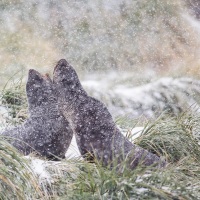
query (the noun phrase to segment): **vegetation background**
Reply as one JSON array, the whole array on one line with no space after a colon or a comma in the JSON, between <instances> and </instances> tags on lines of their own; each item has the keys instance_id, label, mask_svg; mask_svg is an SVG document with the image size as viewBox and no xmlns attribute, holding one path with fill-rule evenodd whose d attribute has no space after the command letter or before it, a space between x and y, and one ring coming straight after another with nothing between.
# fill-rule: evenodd
<instances>
[{"instance_id":1,"label":"vegetation background","mask_svg":"<svg viewBox=\"0 0 200 200\"><path fill-rule=\"evenodd\" d=\"M153 77L168 76L188 76L199 77L199 47L200 27L198 19L196 18L199 8L198 1L192 0L159 0L142 0L138 1L122 0L112 1L100 0L57 1L21 0L14 0L10 1L4 0L0 2L0 40L1 86L11 76L16 72L33 68L39 69L42 72L51 72L55 62L61 58L65 58L78 70L85 73L100 71L102 72L114 70L120 74L124 71L130 71L133 75L134 79L145 79L145 74L149 80Z\"/></svg>"},{"instance_id":2,"label":"vegetation background","mask_svg":"<svg viewBox=\"0 0 200 200\"><path fill-rule=\"evenodd\" d=\"M199 0L73 0L69 1L43 0L1 0L0 5L0 62L1 112L5 105L9 115L3 115L0 120L7 125L19 124L27 118L27 106L24 87L28 69L33 68L38 70L42 73L51 73L56 62L61 58L65 58L73 65L80 75L81 80L87 80L92 78L101 85L116 84L136 86L152 81L164 76L200 78L200 24L199 20L200 12ZM28 159L21 156L17 151L4 141L0 139L0 199L120 199L200 199L200 173L199 122L199 114L188 110L177 116L163 115L152 121L128 120L122 117L117 119L117 123L129 130L138 124L147 127L143 130L143 135L134 142L148 150L166 158L169 164L164 170L138 166L133 172L124 167L121 174L115 168L111 170L81 160L69 159L60 162L42 161L32 155Z\"/></svg>"}]
</instances>

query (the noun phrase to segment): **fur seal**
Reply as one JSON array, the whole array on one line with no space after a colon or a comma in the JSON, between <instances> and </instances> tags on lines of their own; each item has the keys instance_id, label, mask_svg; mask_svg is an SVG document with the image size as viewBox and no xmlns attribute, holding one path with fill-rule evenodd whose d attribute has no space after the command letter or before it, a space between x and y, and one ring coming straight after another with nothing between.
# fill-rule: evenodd
<instances>
[{"instance_id":1,"label":"fur seal","mask_svg":"<svg viewBox=\"0 0 200 200\"><path fill-rule=\"evenodd\" d=\"M2 134L10 143L25 155L27 155L35 150L37 152L42 156L44 156L49 159L56 160L60 158L64 158L72 138L73 132L69 125L68 121L64 117L58 110L57 93L52 82L52 81L48 75L43 76L38 72L33 69L29 70L28 80L26 86L26 92L28 101L28 105L29 117L23 124L12 129L5 130Z\"/></svg>"},{"instance_id":2,"label":"fur seal","mask_svg":"<svg viewBox=\"0 0 200 200\"><path fill-rule=\"evenodd\" d=\"M140 163L141 163L147 166L153 165L153 164L161 166L165 164L158 156L149 152L138 146L133 144L125 137L122 134L115 124L113 119L110 113L106 107L103 103L94 98L89 96L83 88L80 82L77 74L73 68L65 59L61 59L57 64L54 70L53 81L57 89L58 93L58 104L62 112L65 117L69 122L72 128L75 135L80 152L84 158L90 161L94 158L101 162L105 166L112 166L113 161L114 162L119 164L125 160L127 161L128 167L132 169L136 167Z\"/></svg>"}]
</instances>

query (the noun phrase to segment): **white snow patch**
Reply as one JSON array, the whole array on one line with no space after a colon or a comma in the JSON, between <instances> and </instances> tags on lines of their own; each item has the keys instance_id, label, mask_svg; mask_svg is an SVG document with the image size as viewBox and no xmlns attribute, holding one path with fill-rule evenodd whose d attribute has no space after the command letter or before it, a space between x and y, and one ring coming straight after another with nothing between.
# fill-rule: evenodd
<instances>
[{"instance_id":1,"label":"white snow patch","mask_svg":"<svg viewBox=\"0 0 200 200\"><path fill-rule=\"evenodd\" d=\"M77 145L76 139L74 135L73 136L73 137L69 147L65 155L66 158L69 159L76 158L80 158L81 160L81 155Z\"/></svg>"},{"instance_id":2,"label":"white snow patch","mask_svg":"<svg viewBox=\"0 0 200 200\"><path fill-rule=\"evenodd\" d=\"M39 158L34 158L29 156L25 156L26 160L27 159L31 162L30 166L31 168L35 173L35 175L36 173L41 181L43 179L50 180L50 174L46 171L45 167L46 161L38 159Z\"/></svg>"},{"instance_id":3,"label":"white snow patch","mask_svg":"<svg viewBox=\"0 0 200 200\"><path fill-rule=\"evenodd\" d=\"M137 188L136 191L137 189L137 193L141 194L147 192L149 190L146 188Z\"/></svg>"},{"instance_id":4,"label":"white snow patch","mask_svg":"<svg viewBox=\"0 0 200 200\"><path fill-rule=\"evenodd\" d=\"M135 140L141 136L142 136L142 134L144 130L145 127L135 127L131 130L130 131L124 130L119 127L120 130L122 134L126 137L128 137L131 142L135 142L133 141Z\"/></svg>"},{"instance_id":5,"label":"white snow patch","mask_svg":"<svg viewBox=\"0 0 200 200\"><path fill-rule=\"evenodd\" d=\"M0 127L4 127L6 123L6 119L9 118L9 113L6 107L2 106L0 106Z\"/></svg>"},{"instance_id":6,"label":"white snow patch","mask_svg":"<svg viewBox=\"0 0 200 200\"><path fill-rule=\"evenodd\" d=\"M131 138L134 140L141 136L144 129L144 127L136 127L132 129L131 134Z\"/></svg>"},{"instance_id":7,"label":"white snow patch","mask_svg":"<svg viewBox=\"0 0 200 200\"><path fill-rule=\"evenodd\" d=\"M82 85L86 87L92 88L96 89L95 88L101 87L101 82L93 80L89 80L82 82Z\"/></svg>"}]
</instances>

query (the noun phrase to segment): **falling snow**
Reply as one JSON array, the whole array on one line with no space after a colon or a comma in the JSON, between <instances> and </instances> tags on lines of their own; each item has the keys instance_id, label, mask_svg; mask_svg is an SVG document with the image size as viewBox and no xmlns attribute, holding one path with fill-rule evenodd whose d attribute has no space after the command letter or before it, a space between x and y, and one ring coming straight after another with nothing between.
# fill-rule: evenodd
<instances>
[{"instance_id":1,"label":"falling snow","mask_svg":"<svg viewBox=\"0 0 200 200\"><path fill-rule=\"evenodd\" d=\"M1 133L8 141L25 155L35 152L41 156L55 160L61 158L82 160L89 151L99 159L102 158L105 165L112 159L111 153L121 162L119 149L123 147L126 155L134 148L138 155L132 155L137 162L143 154L143 149L135 145L133 141L143 134L144 127L136 127L129 130L131 141L127 138L127 130L115 124L113 120L124 116L130 119L137 119L142 116L146 119L154 120L163 112L176 116L194 107L195 112L199 112L200 92L200 3L196 0L159 0L140 0L135 1L127 0L102 0L56 1L22 0L8 1L0 1L0 57L1 69L0 74L1 78L0 123ZM12 86L15 92L15 80L20 80L25 85L28 104L26 120L18 125L11 127L9 122L18 117L17 113L5 103L5 92L9 84L13 81ZM51 182L51 178L46 169L46 161L30 156L25 158L30 160L33 171L41 178ZM56 62L63 57L75 68L69 67L68 71L58 71L60 65ZM145 151L147 165L160 160L157 156ZM55 65L59 66L54 72L53 83L49 76L40 74L52 73ZM147 189L139 188L136 193L141 194L147 192ZM29 76L27 81L28 70L33 68L39 71L29 71ZM169 191L169 187L163 187L164 191ZM83 89L78 79L76 72L79 76ZM192 130L195 136L198 131ZM52 161L52 166L57 164ZM114 140L114 146L110 146ZM135 181L140 182L141 178Z\"/></svg>"}]
</instances>

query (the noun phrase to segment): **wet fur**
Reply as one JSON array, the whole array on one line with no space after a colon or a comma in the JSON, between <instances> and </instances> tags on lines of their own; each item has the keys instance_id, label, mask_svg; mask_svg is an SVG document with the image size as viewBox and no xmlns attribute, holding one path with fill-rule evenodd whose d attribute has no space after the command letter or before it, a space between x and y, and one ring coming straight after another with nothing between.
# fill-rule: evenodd
<instances>
[{"instance_id":1,"label":"wet fur","mask_svg":"<svg viewBox=\"0 0 200 200\"><path fill-rule=\"evenodd\" d=\"M36 151L39 154L49 159L56 160L60 158L64 158L72 138L73 132L69 126L69 124L62 114L58 111L57 97L57 93L51 80L48 75L43 76L35 70L30 70L26 87L26 92L28 101L29 109L29 118L21 125L11 129L5 130L2 134L10 143L25 155L29 155L32 151Z\"/></svg>"},{"instance_id":2,"label":"wet fur","mask_svg":"<svg viewBox=\"0 0 200 200\"><path fill-rule=\"evenodd\" d=\"M125 137L122 134L117 127L111 115L105 105L99 101L87 95L87 94L83 88L75 71L67 62L66 60L62 59L57 64L54 70L54 74L53 81L57 89L58 93L58 100L60 109L63 113L63 114L69 122L75 134L78 146L81 153L85 158L89 160L93 160L93 157L102 162L104 166L112 165L113 162L122 163L126 158L129 167L134 168L140 163L147 165L158 164L165 165L161 161L159 157L133 144ZM88 158L88 152L90 156Z\"/></svg>"}]
</instances>

